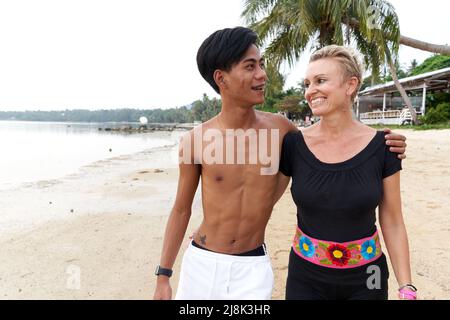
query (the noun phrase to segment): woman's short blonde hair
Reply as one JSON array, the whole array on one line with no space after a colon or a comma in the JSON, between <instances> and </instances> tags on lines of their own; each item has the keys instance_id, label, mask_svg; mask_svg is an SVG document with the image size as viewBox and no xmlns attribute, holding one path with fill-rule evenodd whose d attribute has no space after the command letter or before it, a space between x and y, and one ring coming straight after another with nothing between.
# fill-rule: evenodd
<instances>
[{"instance_id":1,"label":"woman's short blonde hair","mask_svg":"<svg viewBox=\"0 0 450 320\"><path fill-rule=\"evenodd\" d=\"M330 58L336 59L340 64L344 73L344 79L352 77L356 77L358 80L358 85L355 91L351 97L352 102L353 102L358 93L359 89L361 88L364 69L364 67L358 55L352 48L341 46L334 45L330 45L320 49L312 54L310 58L310 63L321 59Z\"/></svg>"}]
</instances>

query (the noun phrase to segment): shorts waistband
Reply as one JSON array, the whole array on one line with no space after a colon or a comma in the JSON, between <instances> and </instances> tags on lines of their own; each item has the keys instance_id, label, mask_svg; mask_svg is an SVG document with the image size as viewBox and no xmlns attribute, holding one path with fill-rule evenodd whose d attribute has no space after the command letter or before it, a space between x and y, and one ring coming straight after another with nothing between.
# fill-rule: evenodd
<instances>
[{"instance_id":1,"label":"shorts waistband","mask_svg":"<svg viewBox=\"0 0 450 320\"><path fill-rule=\"evenodd\" d=\"M187 249L193 254L200 256L204 258L208 258L213 259L218 261L231 262L249 263L262 262L269 260L269 256L266 251L266 255L256 256L247 256L235 255L213 252L215 251L206 250L203 248L199 248L193 245L192 240Z\"/></svg>"},{"instance_id":2,"label":"shorts waistband","mask_svg":"<svg viewBox=\"0 0 450 320\"><path fill-rule=\"evenodd\" d=\"M320 266L338 269L345 269L358 267L369 263L379 258L382 253L378 232L377 230L372 236L358 240L342 243L320 240L307 236L298 226L293 242L292 247L295 253L302 258Z\"/></svg>"},{"instance_id":3,"label":"shorts waistband","mask_svg":"<svg viewBox=\"0 0 450 320\"><path fill-rule=\"evenodd\" d=\"M266 255L266 247L264 242L262 245L255 249L245 252L237 254L231 254L229 255L238 256L262 256ZM193 240L192 241L192 245L197 248L212 252L216 252L211 250L210 250L201 246Z\"/></svg>"}]
</instances>

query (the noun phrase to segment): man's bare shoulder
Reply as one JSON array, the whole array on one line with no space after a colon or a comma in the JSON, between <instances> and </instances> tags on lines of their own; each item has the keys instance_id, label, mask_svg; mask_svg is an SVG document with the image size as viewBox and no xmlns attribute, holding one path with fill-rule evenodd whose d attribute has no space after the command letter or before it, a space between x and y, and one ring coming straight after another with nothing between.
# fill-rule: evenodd
<instances>
[{"instance_id":1,"label":"man's bare shoulder","mask_svg":"<svg viewBox=\"0 0 450 320\"><path fill-rule=\"evenodd\" d=\"M293 123L281 114L270 113L270 112L257 111L257 114L260 120L264 122L269 127L275 127L287 132L293 130L297 130L297 129Z\"/></svg>"}]
</instances>

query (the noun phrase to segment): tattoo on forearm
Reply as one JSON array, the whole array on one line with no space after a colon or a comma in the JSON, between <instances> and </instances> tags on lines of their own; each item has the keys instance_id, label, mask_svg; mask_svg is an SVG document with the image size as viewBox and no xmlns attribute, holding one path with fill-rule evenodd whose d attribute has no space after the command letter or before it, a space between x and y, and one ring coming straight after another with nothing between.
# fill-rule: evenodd
<instances>
[{"instance_id":1,"label":"tattoo on forearm","mask_svg":"<svg viewBox=\"0 0 450 320\"><path fill-rule=\"evenodd\" d=\"M200 240L202 245L205 245L206 243L206 235L202 236L200 234Z\"/></svg>"}]
</instances>

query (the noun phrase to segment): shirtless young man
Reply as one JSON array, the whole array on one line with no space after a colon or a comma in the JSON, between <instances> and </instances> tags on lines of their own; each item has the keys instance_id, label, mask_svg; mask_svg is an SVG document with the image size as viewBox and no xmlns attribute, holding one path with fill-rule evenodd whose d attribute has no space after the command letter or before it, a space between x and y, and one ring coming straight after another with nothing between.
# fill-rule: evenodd
<instances>
[{"instance_id":1,"label":"shirtless young man","mask_svg":"<svg viewBox=\"0 0 450 320\"><path fill-rule=\"evenodd\" d=\"M154 299L172 299L172 291L169 280L173 266L186 232L191 213L192 202L201 176L202 188L203 220L183 258L176 299L271 299L273 284L273 274L269 258L264 244L265 230L274 205L283 193L286 187L278 172L279 156L283 138L286 133L297 129L289 120L279 115L256 111L253 106L263 103L266 74L264 70L264 60L255 44L257 35L250 29L239 27L216 31L203 42L197 54L197 61L200 72L207 82L221 95L222 109L219 115L195 128L185 136L180 144L180 157L178 191L166 228L155 292ZM390 135L393 151L403 153L405 149L404 136Z\"/></svg>"}]
</instances>

